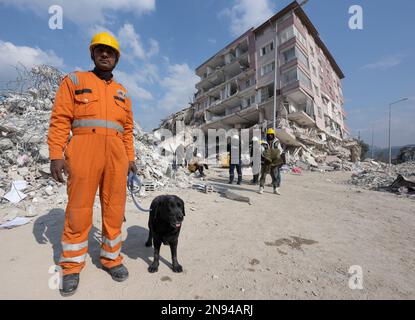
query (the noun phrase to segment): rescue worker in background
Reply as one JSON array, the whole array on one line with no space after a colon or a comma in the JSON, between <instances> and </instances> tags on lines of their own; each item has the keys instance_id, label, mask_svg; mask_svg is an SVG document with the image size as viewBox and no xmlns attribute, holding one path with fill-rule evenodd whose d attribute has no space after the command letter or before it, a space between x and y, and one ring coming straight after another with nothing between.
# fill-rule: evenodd
<instances>
[{"instance_id":1,"label":"rescue worker in background","mask_svg":"<svg viewBox=\"0 0 415 320\"><path fill-rule=\"evenodd\" d=\"M261 168L261 142L257 136L254 136L252 139L250 149L251 163L253 175L253 180L252 178L251 184L256 185L259 183L259 176Z\"/></svg>"},{"instance_id":2,"label":"rescue worker in background","mask_svg":"<svg viewBox=\"0 0 415 320\"><path fill-rule=\"evenodd\" d=\"M239 135L235 134L236 135L233 135L227 147L227 150L230 155L229 176L229 184L232 184L234 180L234 173L236 167L238 177L237 183L239 186L242 182L242 168L241 153L241 149L242 149L240 140Z\"/></svg>"},{"instance_id":3,"label":"rescue worker in background","mask_svg":"<svg viewBox=\"0 0 415 320\"><path fill-rule=\"evenodd\" d=\"M282 147L279 142L279 141L275 136L275 130L271 128L266 131L266 141L261 142L262 157L263 161L261 164L261 171L260 186L259 193L262 194L264 190L265 183L266 177L268 173L271 175L274 194L280 195L279 189L281 182L281 178L280 169L283 164L283 159L282 155L283 151Z\"/></svg>"},{"instance_id":4,"label":"rescue worker in background","mask_svg":"<svg viewBox=\"0 0 415 320\"><path fill-rule=\"evenodd\" d=\"M208 166L203 159L201 153L197 153L196 157L192 158L189 163L188 168L189 172L194 173L197 171L199 172L200 177L204 177L206 176L204 173L204 169L207 169L208 171Z\"/></svg>"},{"instance_id":5,"label":"rescue worker in background","mask_svg":"<svg viewBox=\"0 0 415 320\"><path fill-rule=\"evenodd\" d=\"M92 226L93 205L98 186L102 210L102 240L100 258L103 269L109 273L115 281L121 282L128 278L128 270L122 263L121 249L122 241L121 228L123 221L126 199L126 181L129 170L136 173L135 156L133 141L133 117L131 101L125 88L114 80L112 72L121 56L117 40L107 32L94 35L90 44L90 54L95 66L94 70L86 72L72 72L64 78L57 92L50 122L48 141L51 163L50 167L53 178L60 182L64 182L62 171L68 176L67 186L68 200L62 237L62 252L59 263L63 273L61 293L64 297L74 294L79 284L79 275L85 264L88 248L88 234ZM73 135L68 143L68 138L71 130Z\"/></svg>"}]
</instances>

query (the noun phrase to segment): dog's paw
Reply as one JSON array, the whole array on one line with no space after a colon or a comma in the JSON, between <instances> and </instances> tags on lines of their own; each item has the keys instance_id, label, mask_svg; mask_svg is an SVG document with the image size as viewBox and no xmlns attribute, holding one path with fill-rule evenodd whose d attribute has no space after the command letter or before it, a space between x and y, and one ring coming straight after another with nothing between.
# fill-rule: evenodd
<instances>
[{"instance_id":1,"label":"dog's paw","mask_svg":"<svg viewBox=\"0 0 415 320\"><path fill-rule=\"evenodd\" d=\"M179 264L175 264L177 265L173 265L172 269L174 270L172 271L179 273L183 272L183 269L181 265Z\"/></svg>"},{"instance_id":2,"label":"dog's paw","mask_svg":"<svg viewBox=\"0 0 415 320\"><path fill-rule=\"evenodd\" d=\"M152 246L152 242L151 241L147 241L146 243L145 241L145 246L147 247L151 247Z\"/></svg>"},{"instance_id":3,"label":"dog's paw","mask_svg":"<svg viewBox=\"0 0 415 320\"><path fill-rule=\"evenodd\" d=\"M158 265L155 265L153 264L148 267L148 270L150 273L154 273L158 271Z\"/></svg>"}]
</instances>

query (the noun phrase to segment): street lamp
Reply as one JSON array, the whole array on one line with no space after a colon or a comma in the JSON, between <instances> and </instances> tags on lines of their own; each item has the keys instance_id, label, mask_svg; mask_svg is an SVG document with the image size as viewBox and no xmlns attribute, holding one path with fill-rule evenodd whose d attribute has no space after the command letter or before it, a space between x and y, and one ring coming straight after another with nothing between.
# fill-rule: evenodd
<instances>
[{"instance_id":1,"label":"street lamp","mask_svg":"<svg viewBox=\"0 0 415 320\"><path fill-rule=\"evenodd\" d=\"M276 130L276 118L277 98L277 94L278 74L279 69L278 66L278 21L276 21L275 26L275 30L276 34L274 50L275 50L274 72L274 94L273 115L273 129ZM309 0L303 0L299 5L297 2L298 6L297 7L293 9L293 13L299 8L300 8L306 4Z\"/></svg>"},{"instance_id":2,"label":"street lamp","mask_svg":"<svg viewBox=\"0 0 415 320\"><path fill-rule=\"evenodd\" d=\"M408 100L408 98L403 98L399 100L391 103L389 105L389 169L391 166L391 109L392 105Z\"/></svg>"}]
</instances>

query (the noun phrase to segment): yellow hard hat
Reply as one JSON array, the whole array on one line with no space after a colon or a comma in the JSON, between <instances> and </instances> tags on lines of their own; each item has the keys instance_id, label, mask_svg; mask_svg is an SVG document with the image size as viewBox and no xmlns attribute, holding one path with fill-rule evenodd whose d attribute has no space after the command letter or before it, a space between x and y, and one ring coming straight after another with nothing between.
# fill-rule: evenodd
<instances>
[{"instance_id":1,"label":"yellow hard hat","mask_svg":"<svg viewBox=\"0 0 415 320\"><path fill-rule=\"evenodd\" d=\"M273 128L269 128L266 133L268 135L269 134L273 134L275 137L276 133L275 135L275 130Z\"/></svg>"},{"instance_id":2,"label":"yellow hard hat","mask_svg":"<svg viewBox=\"0 0 415 320\"><path fill-rule=\"evenodd\" d=\"M90 45L90 49L91 51L94 46L98 45L103 44L101 45L106 45L112 48L117 52L118 58L120 57L121 53L120 51L118 42L116 38L107 32L103 32L101 33L95 34L92 39Z\"/></svg>"}]
</instances>

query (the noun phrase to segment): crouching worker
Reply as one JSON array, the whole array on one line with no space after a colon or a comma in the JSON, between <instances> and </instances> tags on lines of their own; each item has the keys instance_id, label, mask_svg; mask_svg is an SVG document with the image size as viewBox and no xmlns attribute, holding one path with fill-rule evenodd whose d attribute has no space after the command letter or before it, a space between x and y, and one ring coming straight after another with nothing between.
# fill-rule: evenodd
<instances>
[{"instance_id":1,"label":"crouching worker","mask_svg":"<svg viewBox=\"0 0 415 320\"><path fill-rule=\"evenodd\" d=\"M59 262L63 275L60 292L64 297L74 294L78 286L80 272L84 268L88 250L88 235L92 226L93 206L98 187L102 210L102 239L100 255L100 261L104 270L108 272L115 281L121 282L128 278L128 270L122 263L123 258L120 253L122 244L121 226L123 222L126 199L126 187L127 175L129 171L136 173L137 169L134 163L135 157L133 142L133 117L130 98L122 85L114 81L112 72L121 56L117 40L106 32L94 35L90 44L90 55L95 64L95 69L87 72L73 72L64 78L57 92L52 112L48 136L48 141L51 164L51 173L54 179L63 183L62 170L68 177L67 186L68 200L62 237L62 252ZM73 136L68 143L68 137L72 129Z\"/></svg>"},{"instance_id":2,"label":"crouching worker","mask_svg":"<svg viewBox=\"0 0 415 320\"><path fill-rule=\"evenodd\" d=\"M261 163L261 171L260 186L259 193L262 194L264 190L265 183L267 174L271 175L274 194L280 195L279 189L281 182L281 178L280 169L283 164L282 152L283 151L278 139L275 136L275 129L269 128L266 134L266 141L261 143Z\"/></svg>"},{"instance_id":3,"label":"crouching worker","mask_svg":"<svg viewBox=\"0 0 415 320\"><path fill-rule=\"evenodd\" d=\"M189 172L194 173L197 171L198 171L201 177L205 177L206 176L204 173L204 168L208 170L208 165L203 162L202 156L199 152L189 163L188 168Z\"/></svg>"}]
</instances>

